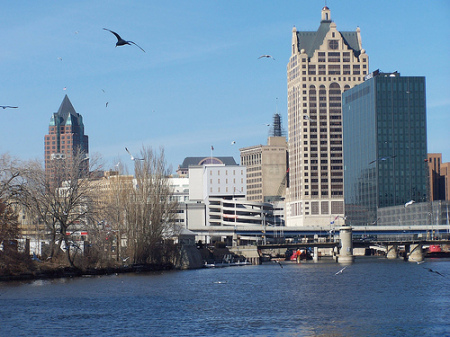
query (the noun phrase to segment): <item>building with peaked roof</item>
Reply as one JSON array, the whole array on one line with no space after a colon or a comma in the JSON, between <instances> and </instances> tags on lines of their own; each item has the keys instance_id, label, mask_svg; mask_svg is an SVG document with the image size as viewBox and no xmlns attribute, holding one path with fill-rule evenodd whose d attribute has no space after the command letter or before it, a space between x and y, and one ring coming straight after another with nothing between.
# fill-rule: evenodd
<instances>
[{"instance_id":1,"label":"building with peaked roof","mask_svg":"<svg viewBox=\"0 0 450 337\"><path fill-rule=\"evenodd\" d=\"M326 6L322 8L320 25L317 31L299 31L294 27L292 31L291 57L287 66L288 101L288 141L289 163L289 187L286 192L286 214L287 226L322 226L328 223L333 216L344 216L344 180L342 128L341 93L362 82L369 69L369 59L362 46L359 27L356 31L346 32L338 31L336 25L331 19L330 9Z\"/></svg>"},{"instance_id":2,"label":"building with peaked roof","mask_svg":"<svg viewBox=\"0 0 450 337\"><path fill-rule=\"evenodd\" d=\"M50 120L48 132L44 139L45 164L46 172L49 173L50 161L55 160L60 160L65 159L70 160L77 152L84 153L87 158L89 151L88 140L88 136L85 134L83 120L82 116L76 112L67 95L66 94L57 112L53 114ZM89 166L89 161L88 159L82 163L88 168Z\"/></svg>"}]
</instances>

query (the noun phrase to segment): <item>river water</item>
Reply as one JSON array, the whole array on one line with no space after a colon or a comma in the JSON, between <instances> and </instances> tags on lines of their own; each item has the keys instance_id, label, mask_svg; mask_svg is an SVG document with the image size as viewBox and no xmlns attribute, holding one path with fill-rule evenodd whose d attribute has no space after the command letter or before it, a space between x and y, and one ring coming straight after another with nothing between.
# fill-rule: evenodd
<instances>
[{"instance_id":1,"label":"river water","mask_svg":"<svg viewBox=\"0 0 450 337\"><path fill-rule=\"evenodd\" d=\"M379 258L358 258L340 274L335 275L343 266L326 259L298 264L286 262L281 266L276 263L266 263L262 265L141 274L128 274L93 277L6 283L0 284L0 336L248 336L450 336L450 259L427 260L422 264ZM440 272L442 276L425 268Z\"/></svg>"}]
</instances>

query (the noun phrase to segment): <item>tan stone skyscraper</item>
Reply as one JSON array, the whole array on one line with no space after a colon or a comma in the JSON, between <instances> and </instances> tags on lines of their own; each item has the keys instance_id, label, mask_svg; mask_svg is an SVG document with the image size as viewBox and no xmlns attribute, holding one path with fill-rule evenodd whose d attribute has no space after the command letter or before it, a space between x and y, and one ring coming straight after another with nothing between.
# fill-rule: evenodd
<instances>
[{"instance_id":1,"label":"tan stone skyscraper","mask_svg":"<svg viewBox=\"0 0 450 337\"><path fill-rule=\"evenodd\" d=\"M344 214L344 172L343 161L341 96L343 92L362 82L369 71L368 57L362 47L359 27L355 32L341 32L337 30L336 25L331 19L330 9L326 6L322 8L320 25L317 31L297 31L294 26L292 33L292 47L291 56L287 67L288 99L288 138L290 187L287 191L286 208L287 226L329 227L331 221Z\"/></svg>"}]
</instances>

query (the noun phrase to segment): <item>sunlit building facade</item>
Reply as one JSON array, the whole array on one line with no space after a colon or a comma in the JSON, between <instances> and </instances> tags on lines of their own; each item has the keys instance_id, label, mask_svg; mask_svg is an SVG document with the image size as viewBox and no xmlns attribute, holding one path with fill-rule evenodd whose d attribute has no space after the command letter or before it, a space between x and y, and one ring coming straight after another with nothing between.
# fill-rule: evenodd
<instances>
[{"instance_id":1,"label":"sunlit building facade","mask_svg":"<svg viewBox=\"0 0 450 337\"><path fill-rule=\"evenodd\" d=\"M362 82L369 69L369 59L362 46L359 28L352 32L342 32L337 30L337 26L331 19L330 9L326 6L322 8L320 25L317 31L299 31L294 27L292 33L292 52L287 68L288 102L288 141L289 163L289 187L286 193L286 210L287 226L319 227L329 223L331 218L344 215L344 182L341 97L343 92Z\"/></svg>"}]
</instances>

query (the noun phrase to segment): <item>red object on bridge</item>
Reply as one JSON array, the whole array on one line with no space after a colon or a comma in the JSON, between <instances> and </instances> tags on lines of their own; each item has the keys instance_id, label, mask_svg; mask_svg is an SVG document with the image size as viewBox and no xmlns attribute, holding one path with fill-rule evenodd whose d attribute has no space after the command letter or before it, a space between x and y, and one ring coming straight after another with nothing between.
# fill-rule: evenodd
<instances>
[{"instance_id":1,"label":"red object on bridge","mask_svg":"<svg viewBox=\"0 0 450 337\"><path fill-rule=\"evenodd\" d=\"M431 253L434 253L441 252L441 246L439 245L430 245L429 249L427 250Z\"/></svg>"}]
</instances>

